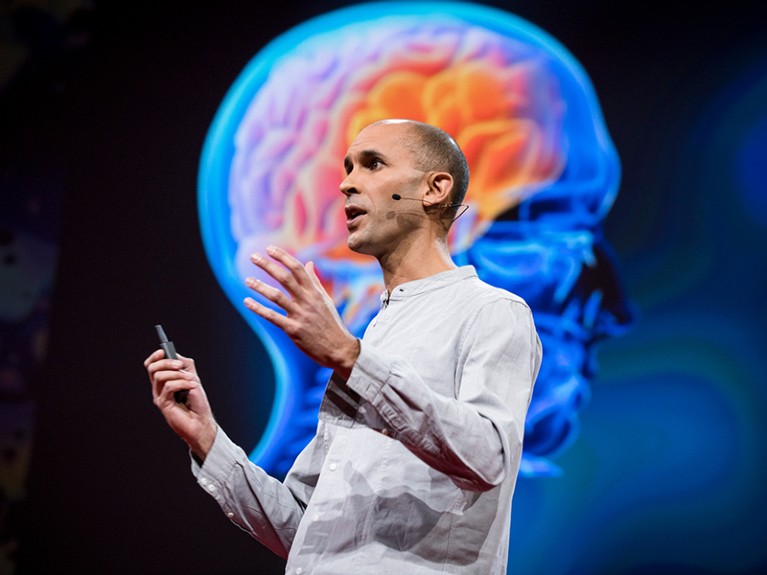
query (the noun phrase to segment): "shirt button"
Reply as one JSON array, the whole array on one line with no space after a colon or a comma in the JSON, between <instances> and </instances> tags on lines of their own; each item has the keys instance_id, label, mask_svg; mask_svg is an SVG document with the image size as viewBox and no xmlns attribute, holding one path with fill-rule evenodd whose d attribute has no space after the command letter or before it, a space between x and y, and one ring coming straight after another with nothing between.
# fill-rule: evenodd
<instances>
[{"instance_id":1,"label":"shirt button","mask_svg":"<svg viewBox=\"0 0 767 575\"><path fill-rule=\"evenodd\" d=\"M211 483L211 484L208 485L207 488L209 492L214 492L216 489L215 485Z\"/></svg>"},{"instance_id":2,"label":"shirt button","mask_svg":"<svg viewBox=\"0 0 767 575\"><path fill-rule=\"evenodd\" d=\"M320 518L321 517L317 514L314 514L312 518L313 523L314 522L317 522Z\"/></svg>"},{"instance_id":3,"label":"shirt button","mask_svg":"<svg viewBox=\"0 0 767 575\"><path fill-rule=\"evenodd\" d=\"M208 482L206 478L202 477L200 480L200 484L204 486L207 485Z\"/></svg>"},{"instance_id":4,"label":"shirt button","mask_svg":"<svg viewBox=\"0 0 767 575\"><path fill-rule=\"evenodd\" d=\"M337 464L334 462L329 465L329 470L331 471L335 471L337 468Z\"/></svg>"},{"instance_id":5,"label":"shirt button","mask_svg":"<svg viewBox=\"0 0 767 575\"><path fill-rule=\"evenodd\" d=\"M301 575L303 573L303 569L301 567L297 567L295 570L296 575Z\"/></svg>"}]
</instances>

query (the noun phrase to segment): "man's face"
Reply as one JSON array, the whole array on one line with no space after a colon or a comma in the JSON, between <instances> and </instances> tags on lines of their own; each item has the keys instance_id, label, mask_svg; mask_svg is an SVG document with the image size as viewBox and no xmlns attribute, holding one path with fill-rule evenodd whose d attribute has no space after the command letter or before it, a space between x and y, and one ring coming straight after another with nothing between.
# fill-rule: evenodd
<instances>
[{"instance_id":1,"label":"man's face","mask_svg":"<svg viewBox=\"0 0 767 575\"><path fill-rule=\"evenodd\" d=\"M351 250L379 258L392 254L398 249L406 249L415 237L415 232L423 227L426 221L422 202L406 198L421 199L428 190L427 173L415 168L412 150L413 135L406 123L384 123L364 128L351 145L344 160L346 176L339 188L346 197L346 209L348 237L347 244ZM399 194L403 199L393 200L393 194Z\"/></svg>"}]
</instances>

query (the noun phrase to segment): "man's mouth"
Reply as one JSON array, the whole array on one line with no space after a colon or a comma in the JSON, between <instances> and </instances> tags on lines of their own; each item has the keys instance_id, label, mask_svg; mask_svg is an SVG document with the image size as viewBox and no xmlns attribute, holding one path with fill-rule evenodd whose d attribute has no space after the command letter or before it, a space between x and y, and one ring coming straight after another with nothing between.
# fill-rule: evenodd
<instances>
[{"instance_id":1,"label":"man's mouth","mask_svg":"<svg viewBox=\"0 0 767 575\"><path fill-rule=\"evenodd\" d=\"M347 206L345 209L346 219L347 217L346 223L348 228L358 222L362 216L366 214L366 211L359 207L355 206Z\"/></svg>"}]
</instances>

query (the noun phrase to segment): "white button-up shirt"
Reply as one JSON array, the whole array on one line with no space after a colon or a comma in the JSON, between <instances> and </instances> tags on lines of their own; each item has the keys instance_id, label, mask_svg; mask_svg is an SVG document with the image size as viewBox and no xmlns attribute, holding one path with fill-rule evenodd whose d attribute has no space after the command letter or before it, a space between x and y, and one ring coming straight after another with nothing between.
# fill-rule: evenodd
<instances>
[{"instance_id":1,"label":"white button-up shirt","mask_svg":"<svg viewBox=\"0 0 767 575\"><path fill-rule=\"evenodd\" d=\"M221 429L201 469L194 461L192 467L201 486L214 497L230 519L287 561L287 573L338 575L361 574L411 575L442 574L504 575L506 571L512 499L521 457L525 418L541 359L541 346L529 307L520 297L482 282L471 265L403 284L382 299L382 308L361 339L361 353L347 382L335 375L329 380L320 410L317 434L299 455L282 483L255 466Z\"/></svg>"}]
</instances>

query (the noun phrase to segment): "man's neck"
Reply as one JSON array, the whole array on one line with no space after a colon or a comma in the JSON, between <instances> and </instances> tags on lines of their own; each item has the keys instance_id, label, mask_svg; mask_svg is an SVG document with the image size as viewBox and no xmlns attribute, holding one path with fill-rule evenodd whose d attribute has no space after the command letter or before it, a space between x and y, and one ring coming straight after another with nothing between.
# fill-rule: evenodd
<instances>
[{"instance_id":1,"label":"man's neck","mask_svg":"<svg viewBox=\"0 0 767 575\"><path fill-rule=\"evenodd\" d=\"M388 257L378 259L383 273L384 284L388 293L392 293L393 289L399 285L438 274L458 267L452 260L446 245L442 244L431 245L427 250L412 250L404 254L392 254Z\"/></svg>"}]
</instances>

